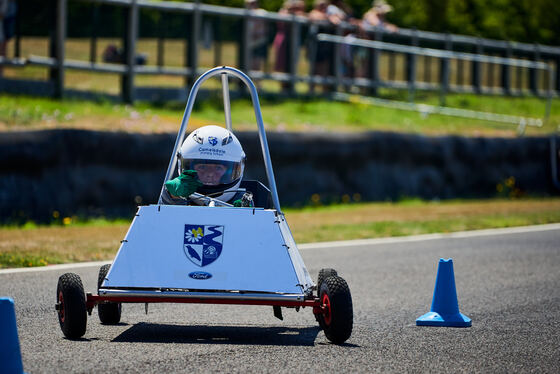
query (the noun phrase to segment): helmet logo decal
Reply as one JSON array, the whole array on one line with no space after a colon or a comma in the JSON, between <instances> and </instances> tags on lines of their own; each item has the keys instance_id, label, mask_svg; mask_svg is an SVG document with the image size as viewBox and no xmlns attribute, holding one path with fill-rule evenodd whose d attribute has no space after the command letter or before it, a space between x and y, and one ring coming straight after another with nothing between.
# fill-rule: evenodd
<instances>
[{"instance_id":1,"label":"helmet logo decal","mask_svg":"<svg viewBox=\"0 0 560 374\"><path fill-rule=\"evenodd\" d=\"M213 136L209 136L208 138L208 142L213 146L216 146L218 144L218 140L217 138Z\"/></svg>"},{"instance_id":2,"label":"helmet logo decal","mask_svg":"<svg viewBox=\"0 0 560 374\"><path fill-rule=\"evenodd\" d=\"M193 138L195 141L196 142L200 144L203 144L203 137L199 136L197 131L193 133Z\"/></svg>"},{"instance_id":3,"label":"helmet logo decal","mask_svg":"<svg viewBox=\"0 0 560 374\"><path fill-rule=\"evenodd\" d=\"M232 142L233 140L232 136L230 135L227 137L222 139L222 146L226 145Z\"/></svg>"},{"instance_id":4,"label":"helmet logo decal","mask_svg":"<svg viewBox=\"0 0 560 374\"><path fill-rule=\"evenodd\" d=\"M220 157L225 155L226 153L226 151L222 149L208 148L200 147L198 150L199 154L202 156L213 156Z\"/></svg>"},{"instance_id":5,"label":"helmet logo decal","mask_svg":"<svg viewBox=\"0 0 560 374\"><path fill-rule=\"evenodd\" d=\"M197 266L203 267L212 263L219 257L222 251L223 241L224 226L210 225L193 225L185 224L183 250L187 258Z\"/></svg>"}]
</instances>

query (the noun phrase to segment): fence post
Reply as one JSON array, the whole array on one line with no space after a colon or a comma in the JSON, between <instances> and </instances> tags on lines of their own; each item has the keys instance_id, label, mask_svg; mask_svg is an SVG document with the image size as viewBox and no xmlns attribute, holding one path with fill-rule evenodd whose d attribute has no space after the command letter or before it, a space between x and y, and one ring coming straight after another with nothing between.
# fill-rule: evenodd
<instances>
[{"instance_id":1,"label":"fence post","mask_svg":"<svg viewBox=\"0 0 560 374\"><path fill-rule=\"evenodd\" d=\"M539 69L534 68L530 68L529 71L529 87L533 94L537 96L539 95L539 89L538 85L539 81L538 75L539 73ZM540 48L538 44L535 44L534 49L533 57L533 61L538 62L540 59Z\"/></svg>"},{"instance_id":2,"label":"fence post","mask_svg":"<svg viewBox=\"0 0 560 374\"><path fill-rule=\"evenodd\" d=\"M487 89L488 89L490 93L494 93L495 76L494 72L495 68L495 64L491 63L487 63Z\"/></svg>"},{"instance_id":3,"label":"fence post","mask_svg":"<svg viewBox=\"0 0 560 374\"><path fill-rule=\"evenodd\" d=\"M380 83L379 74L379 65L380 51L375 48L371 49L368 49L370 57L369 72L368 76L370 77L370 86L369 91L371 95L377 96L379 83ZM377 28L374 32L374 40L378 41L382 41L382 34Z\"/></svg>"},{"instance_id":4,"label":"fence post","mask_svg":"<svg viewBox=\"0 0 560 374\"><path fill-rule=\"evenodd\" d=\"M289 94L295 94L295 86L297 75L297 70L299 54L300 44L300 31L301 33L300 24L296 20L296 16L292 14L292 19L290 22L290 37L289 46L290 48L288 66L288 72L290 76L290 80L286 87Z\"/></svg>"},{"instance_id":5,"label":"fence post","mask_svg":"<svg viewBox=\"0 0 560 374\"><path fill-rule=\"evenodd\" d=\"M462 91L464 87L465 83L464 75L465 69L465 61L460 58L456 60L458 61L457 62L456 83L458 87L459 90ZM460 52L464 52L464 44L462 44L460 49L459 50Z\"/></svg>"},{"instance_id":6,"label":"fence post","mask_svg":"<svg viewBox=\"0 0 560 374\"><path fill-rule=\"evenodd\" d=\"M134 76L135 54L135 45L137 36L138 24L138 9L137 0L132 0L127 11L126 18L126 25L124 41L124 54L125 58L124 62L126 66L126 72L122 75L121 82L121 90L122 100L127 103L134 103Z\"/></svg>"},{"instance_id":7,"label":"fence post","mask_svg":"<svg viewBox=\"0 0 560 374\"><path fill-rule=\"evenodd\" d=\"M52 51L56 60L56 68L51 69L50 76L54 84L54 97L58 98L62 98L64 94L64 76L65 72L64 70L65 50L66 28L67 4L67 0L56 0L56 17L55 36L53 42L54 46L51 45Z\"/></svg>"},{"instance_id":8,"label":"fence post","mask_svg":"<svg viewBox=\"0 0 560 374\"><path fill-rule=\"evenodd\" d=\"M464 84L464 60L462 59L457 59L457 71L456 82L458 87L462 88Z\"/></svg>"},{"instance_id":9,"label":"fence post","mask_svg":"<svg viewBox=\"0 0 560 374\"><path fill-rule=\"evenodd\" d=\"M56 35L58 7L58 0L48 0L49 8L47 12L48 16L49 25L48 34L48 54L50 58L56 59L57 49L57 42ZM54 85L56 80L57 72L55 67L50 67L48 71L48 78L50 82ZM17 14L21 13L19 10Z\"/></svg>"},{"instance_id":10,"label":"fence post","mask_svg":"<svg viewBox=\"0 0 560 374\"><path fill-rule=\"evenodd\" d=\"M21 13L18 9L16 12L15 27L15 34L14 53L14 57L17 58L21 57Z\"/></svg>"},{"instance_id":11,"label":"fence post","mask_svg":"<svg viewBox=\"0 0 560 374\"><path fill-rule=\"evenodd\" d=\"M316 66L318 43L317 36L319 28L318 25L311 23L308 29L308 55L309 65L308 74L310 79L309 82L309 94L313 96L315 93L315 89L314 78L316 74Z\"/></svg>"},{"instance_id":12,"label":"fence post","mask_svg":"<svg viewBox=\"0 0 560 374\"><path fill-rule=\"evenodd\" d=\"M557 94L560 94L560 55L557 55L555 61L555 70L553 70L553 74L555 75L555 88L557 92Z\"/></svg>"},{"instance_id":13,"label":"fence post","mask_svg":"<svg viewBox=\"0 0 560 374\"><path fill-rule=\"evenodd\" d=\"M158 37L157 38L157 66L162 67L164 66L164 47L165 37L167 29L167 23L163 21L163 17L161 16L165 13L160 13L157 26Z\"/></svg>"},{"instance_id":14,"label":"fence post","mask_svg":"<svg viewBox=\"0 0 560 374\"><path fill-rule=\"evenodd\" d=\"M396 79L396 56L395 52L392 51L388 51L388 64L389 62L388 71L388 80L391 81L395 81Z\"/></svg>"},{"instance_id":15,"label":"fence post","mask_svg":"<svg viewBox=\"0 0 560 374\"><path fill-rule=\"evenodd\" d=\"M551 105L554 87L554 72L553 68L549 65L547 71L546 69L548 76L548 81L546 97L546 101L545 114L544 121L546 122L550 119Z\"/></svg>"},{"instance_id":16,"label":"fence post","mask_svg":"<svg viewBox=\"0 0 560 374\"><path fill-rule=\"evenodd\" d=\"M98 28L99 10L99 5L92 2L92 31L90 49L90 62L94 64L97 60L97 32Z\"/></svg>"},{"instance_id":17,"label":"fence post","mask_svg":"<svg viewBox=\"0 0 560 374\"><path fill-rule=\"evenodd\" d=\"M512 84L511 70L512 70L510 65L504 64L502 67L502 86L503 90L506 95L512 95ZM511 44L508 40L507 47L502 56L509 59L512 58L512 51Z\"/></svg>"},{"instance_id":18,"label":"fence post","mask_svg":"<svg viewBox=\"0 0 560 374\"><path fill-rule=\"evenodd\" d=\"M516 82L515 86L516 90L516 93L520 95L523 93L523 79L524 71L522 67L517 66L516 68L515 66L516 76ZM519 58L518 54L514 57Z\"/></svg>"},{"instance_id":19,"label":"fence post","mask_svg":"<svg viewBox=\"0 0 560 374\"><path fill-rule=\"evenodd\" d=\"M241 70L247 73L249 76L252 65L252 58L251 41L253 24L252 15L249 9L246 8L245 10L243 30L243 41L242 45L243 49L239 52L242 54L242 61Z\"/></svg>"},{"instance_id":20,"label":"fence post","mask_svg":"<svg viewBox=\"0 0 560 374\"><path fill-rule=\"evenodd\" d=\"M249 10L246 8L244 11L244 15L241 20L241 34L238 39L237 65L240 70L247 73L249 72L250 62L249 63L250 53L250 45L249 41L250 35L250 29ZM240 80L237 82L238 92L243 94L247 93L245 84Z\"/></svg>"},{"instance_id":21,"label":"fence post","mask_svg":"<svg viewBox=\"0 0 560 374\"><path fill-rule=\"evenodd\" d=\"M335 91L339 90L342 84L342 58L341 54L343 49L340 47L340 43L334 43L334 74L336 78ZM336 35L341 36L345 33L340 23L336 27Z\"/></svg>"},{"instance_id":22,"label":"fence post","mask_svg":"<svg viewBox=\"0 0 560 374\"><path fill-rule=\"evenodd\" d=\"M214 36L215 34L214 41L214 66L220 66L222 63L222 29L220 19L216 17L213 24L214 28Z\"/></svg>"},{"instance_id":23,"label":"fence post","mask_svg":"<svg viewBox=\"0 0 560 374\"><path fill-rule=\"evenodd\" d=\"M200 4L200 0L196 0L193 13L191 15L191 25L190 32L188 38L187 58L186 59L187 67L190 68L190 75L187 76L185 80L185 84L188 90L194 83L197 77L198 63L198 42L200 39L201 17Z\"/></svg>"},{"instance_id":24,"label":"fence post","mask_svg":"<svg viewBox=\"0 0 560 374\"><path fill-rule=\"evenodd\" d=\"M415 87L416 73L416 66L417 58L416 54L408 53L406 59L407 64L406 67L407 78L409 91L409 101L414 102ZM418 30L414 29L411 39L411 45L417 48L418 44L418 38L417 31Z\"/></svg>"},{"instance_id":25,"label":"fence post","mask_svg":"<svg viewBox=\"0 0 560 374\"><path fill-rule=\"evenodd\" d=\"M445 96L449 88L450 59L448 58L442 58L440 62L440 105L445 107ZM452 44L451 37L449 33L447 33L445 39L444 50L448 51L452 50Z\"/></svg>"},{"instance_id":26,"label":"fence post","mask_svg":"<svg viewBox=\"0 0 560 374\"><path fill-rule=\"evenodd\" d=\"M424 56L423 61L424 59L424 81L427 83L431 83L431 76L432 60L431 56Z\"/></svg>"},{"instance_id":27,"label":"fence post","mask_svg":"<svg viewBox=\"0 0 560 374\"><path fill-rule=\"evenodd\" d=\"M471 82L474 92L478 94L482 93L481 86L481 62L477 61L472 61L471 68L472 66L471 75ZM476 54L482 55L484 51L482 40L481 38L478 38L478 42L476 44Z\"/></svg>"}]
</instances>

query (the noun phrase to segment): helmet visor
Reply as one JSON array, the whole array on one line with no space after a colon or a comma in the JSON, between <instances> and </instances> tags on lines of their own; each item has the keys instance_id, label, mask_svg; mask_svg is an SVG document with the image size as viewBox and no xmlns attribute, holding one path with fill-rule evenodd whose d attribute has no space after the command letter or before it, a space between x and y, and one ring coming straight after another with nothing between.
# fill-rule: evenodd
<instances>
[{"instance_id":1,"label":"helmet visor","mask_svg":"<svg viewBox=\"0 0 560 374\"><path fill-rule=\"evenodd\" d=\"M184 159L182 162L182 166L183 170L196 170L199 181L206 186L211 186L228 185L240 178L243 168L243 161L237 162L212 160L190 159Z\"/></svg>"}]
</instances>

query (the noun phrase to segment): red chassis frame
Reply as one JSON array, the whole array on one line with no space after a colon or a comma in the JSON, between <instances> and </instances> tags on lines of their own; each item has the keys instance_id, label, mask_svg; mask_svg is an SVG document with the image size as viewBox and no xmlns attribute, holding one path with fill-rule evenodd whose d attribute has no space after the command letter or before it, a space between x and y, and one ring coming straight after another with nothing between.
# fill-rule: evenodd
<instances>
[{"instance_id":1,"label":"red chassis frame","mask_svg":"<svg viewBox=\"0 0 560 374\"><path fill-rule=\"evenodd\" d=\"M95 305L106 301L120 303L187 303L210 304L237 305L260 305L269 306L290 307L294 308L301 307L312 307L314 315L325 314L326 310L326 306L320 302L320 298L307 299L302 301L278 300L239 299L218 298L174 297L167 296L163 297L137 296L103 296L87 293L86 298L86 309L90 315Z\"/></svg>"}]
</instances>

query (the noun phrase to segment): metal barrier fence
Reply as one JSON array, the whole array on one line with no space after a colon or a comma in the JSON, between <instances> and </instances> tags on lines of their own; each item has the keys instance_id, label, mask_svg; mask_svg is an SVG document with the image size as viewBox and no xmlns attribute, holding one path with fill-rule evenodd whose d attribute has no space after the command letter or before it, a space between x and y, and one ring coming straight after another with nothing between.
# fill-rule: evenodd
<instances>
[{"instance_id":1,"label":"metal barrier fence","mask_svg":"<svg viewBox=\"0 0 560 374\"><path fill-rule=\"evenodd\" d=\"M408 79L406 85L409 91L409 101L413 103L415 91L419 85L424 87L437 88L432 84L416 81L416 56L428 56L442 60L442 77L439 86L441 107L422 105L398 105L394 102L377 99L372 101L361 98L361 101L376 105L381 105L408 110L414 110L426 113L437 113L447 115L483 119L493 121L518 124L520 133L524 131L526 125L542 127L542 121L531 118L527 119L522 117L464 110L453 108L442 108L445 104L445 95L449 88L449 60L453 59L461 61L496 64L504 66L543 70L547 73L548 81L546 93L546 101L544 117L545 121L549 118L553 91L554 70L546 63L509 58L505 58L466 53L399 45L390 43L358 39L354 37L344 37L326 34L317 34L317 41L332 43L337 46L365 48L373 52L371 64L378 67L378 52L383 50L408 55L411 61ZM343 77L340 59L341 54L338 49L335 53L337 57L336 71L337 86L355 84L365 87L374 87L383 86L384 82L379 79L378 71L373 71L371 77L358 79ZM349 96L336 93L335 98L346 100L351 100ZM474 90L473 86L462 87L465 91Z\"/></svg>"},{"instance_id":2,"label":"metal barrier fence","mask_svg":"<svg viewBox=\"0 0 560 374\"><path fill-rule=\"evenodd\" d=\"M376 40L363 41L371 44L356 46L370 48L366 72L361 76L343 77L340 53L333 53L330 62L330 73L325 76L318 75L314 58L310 59L308 73L301 73L301 51L305 46L310 51L316 51L318 41L328 41L339 44L343 34L357 31L354 25L342 24L335 27L326 23L313 24L305 17L284 15L276 13L193 3L161 2L142 0L76 0L90 2L94 7L102 5L120 7L126 16L126 28L122 37L125 62L118 64L97 62L97 38L92 34L89 61L66 59L65 41L67 37L67 0L56 0L55 31L50 39L49 56L19 56L19 45L14 59L0 58L0 64L21 67L29 65L48 67L53 96L60 97L65 93L65 69L119 74L121 78L120 91L123 101L132 102L135 98L135 75L168 75L184 77L187 88L204 71L199 64L199 42L202 38L203 17L227 17L240 20L243 31L236 37L237 67L247 72L252 79L283 82L283 88L292 95L298 82L307 83L312 95L317 84L336 86L356 87L374 94L379 86L410 90L412 99L415 90L440 90L444 94L448 92L469 92L491 94L531 94L542 96L560 92L560 48L405 29L392 33L377 29L365 30L367 37ZM157 65L140 66L135 63L135 53L139 30L139 18L141 9L155 10L164 13L184 14L188 19L189 30L185 38L186 58L182 67L164 66L163 38L158 38ZM286 31L288 50L284 72L252 70L251 29L256 22L265 22L267 26L282 24ZM394 61L399 54L405 56L403 67L405 79L398 79ZM380 77L382 51L385 55L388 66L386 77ZM425 68L423 80L418 79L418 57L422 57ZM433 59L437 59L439 74L434 80L432 71ZM221 65L221 52L218 47L215 52L214 65ZM522 88L520 75L527 75L528 87ZM513 69L517 69L518 88L513 85ZM548 70L548 79L544 82L538 70ZM496 85L496 66L502 72ZM451 69L451 61L457 61L455 69ZM498 54L502 57L488 56L484 53ZM483 84L484 75L491 84ZM433 48L420 48L426 44ZM466 54L467 49L475 53Z\"/></svg>"}]
</instances>

